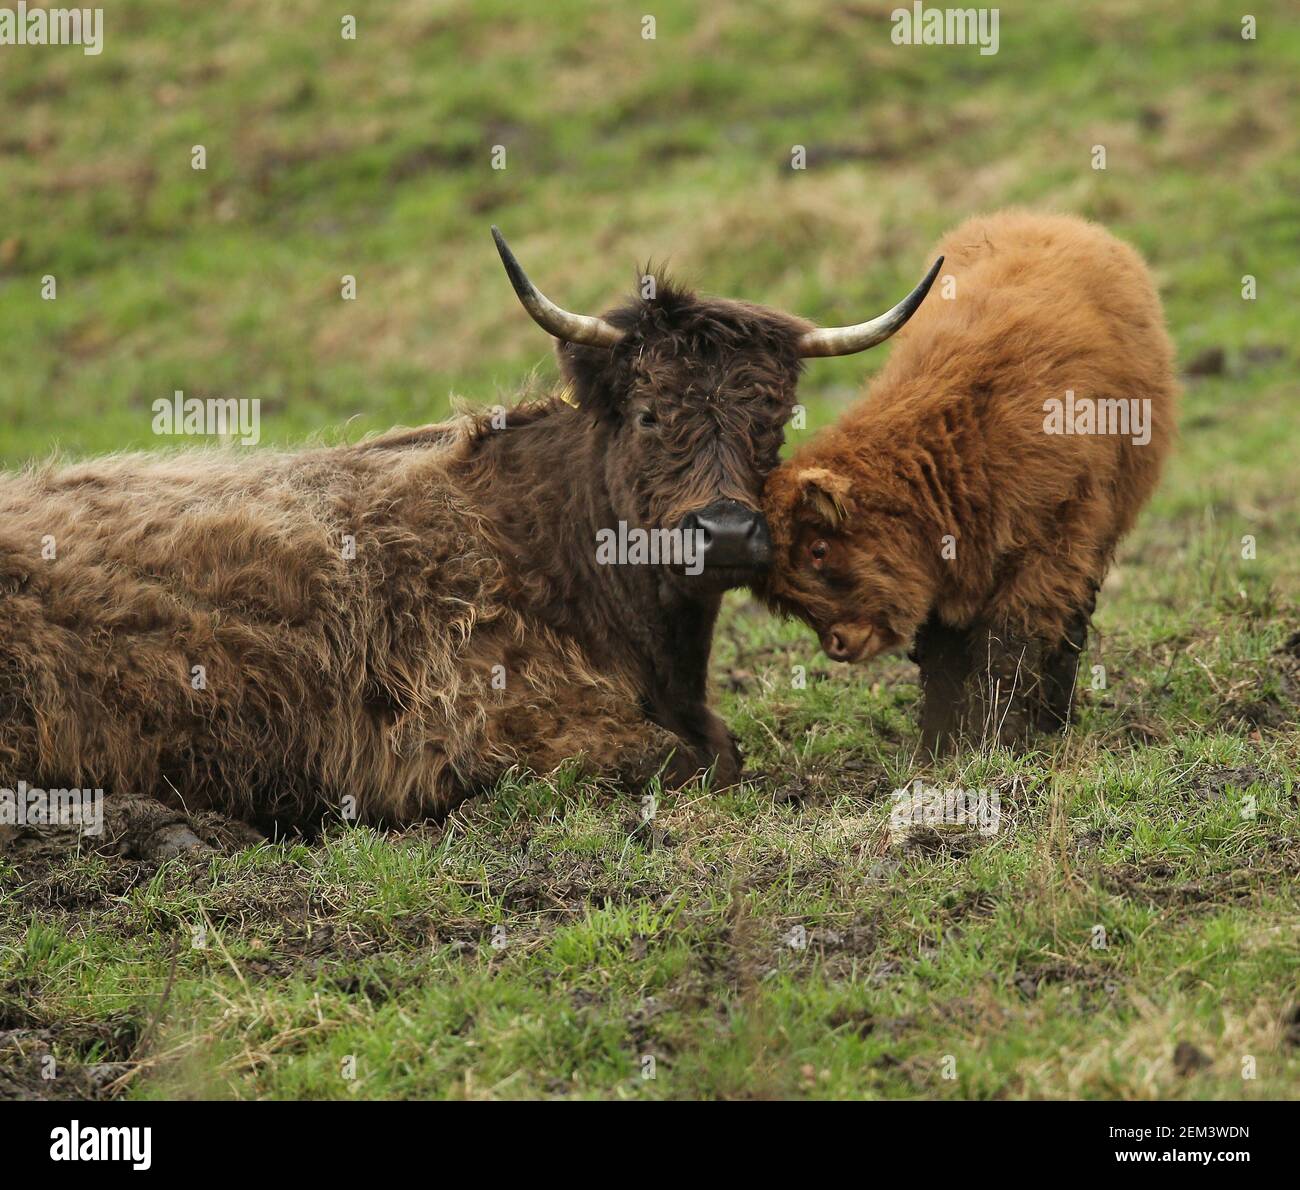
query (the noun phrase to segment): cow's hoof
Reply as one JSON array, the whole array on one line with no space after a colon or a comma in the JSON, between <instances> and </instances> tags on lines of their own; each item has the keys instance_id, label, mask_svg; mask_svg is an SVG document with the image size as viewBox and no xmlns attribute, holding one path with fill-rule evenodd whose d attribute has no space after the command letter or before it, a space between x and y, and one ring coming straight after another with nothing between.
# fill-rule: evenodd
<instances>
[{"instance_id":1,"label":"cow's hoof","mask_svg":"<svg viewBox=\"0 0 1300 1190\"><path fill-rule=\"evenodd\" d=\"M213 853L213 849L196 835L185 822L172 822L159 827L149 835L138 840L133 850L137 851L137 857L144 860L162 861L185 855Z\"/></svg>"}]
</instances>

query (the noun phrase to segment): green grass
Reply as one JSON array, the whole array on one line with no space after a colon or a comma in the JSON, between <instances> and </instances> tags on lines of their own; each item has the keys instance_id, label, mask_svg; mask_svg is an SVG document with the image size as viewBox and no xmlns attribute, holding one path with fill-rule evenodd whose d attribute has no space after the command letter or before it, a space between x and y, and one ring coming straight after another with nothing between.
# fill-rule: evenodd
<instances>
[{"instance_id":1,"label":"green grass","mask_svg":"<svg viewBox=\"0 0 1300 1190\"><path fill-rule=\"evenodd\" d=\"M744 741L755 780L736 791L668 794L647 826L635 798L572 777L512 779L436 826L390 835L338 828L317 845L277 844L158 867L80 853L31 863L0 857L0 1089L137 1096L523 1096L1296 1097L1300 1086L1300 734L1296 727L1300 493L1294 297L1300 282L1299 30L1278 0L1254 5L1259 40L1241 41L1238 8L1215 0L1002 5L1000 54L891 46L887 4L656 3L657 40L641 40L641 9L586 4L394 3L361 18L358 42L341 41L336 10L317 3L181 6L138 0L108 11L105 52L0 50L0 170L7 206L0 246L0 462L152 446L150 403L178 388L200 395L261 397L264 441L336 440L445 415L452 392L486 405L552 365L547 344L513 301L486 231L499 222L544 290L576 309L609 305L648 256L708 290L838 322L878 311L915 281L933 238L967 214L1022 202L1101 218L1153 262L1183 364L1222 348L1225 370L1188 380L1179 450L1103 593L1087 660L1078 727L1025 755L968 756L933 769L917 761L915 670L900 660L849 671L825 661L808 633L730 599L714 657L720 707ZM917 778L998 793L999 832L901 840L889 831L891 791ZM802 390L815 430L849 401L880 355L812 364ZM791 145L808 146L808 170L788 169ZM358 277L358 301L339 300L342 275ZM189 169L195 143L208 148L207 172ZM1241 300L1242 275L1258 277L1259 299ZM507 170L490 169L491 145L507 146ZM43 275L57 277L57 301L39 300ZM1090 169L1092 145L1107 146L1107 171ZM46 1052L62 1073L39 1081Z\"/></svg>"}]
</instances>

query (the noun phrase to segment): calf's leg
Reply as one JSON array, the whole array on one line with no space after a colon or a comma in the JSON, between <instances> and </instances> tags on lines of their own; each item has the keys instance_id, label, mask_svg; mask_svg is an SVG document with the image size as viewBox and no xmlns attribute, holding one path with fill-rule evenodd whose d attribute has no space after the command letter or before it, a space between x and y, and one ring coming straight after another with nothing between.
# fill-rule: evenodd
<instances>
[{"instance_id":1,"label":"calf's leg","mask_svg":"<svg viewBox=\"0 0 1300 1190\"><path fill-rule=\"evenodd\" d=\"M1071 622L1061 644L1046 655L1043 663L1042 686L1036 712L1036 727L1045 732L1059 732L1072 720L1077 672L1081 653L1086 645L1089 619L1083 612Z\"/></svg>"},{"instance_id":2,"label":"calf's leg","mask_svg":"<svg viewBox=\"0 0 1300 1190\"><path fill-rule=\"evenodd\" d=\"M1041 642L1017 636L1002 627L984 625L953 629L932 616L919 632L912 656L920 664L923 695L921 722L923 748L936 756L949 752L965 743L973 745L996 742L1005 746L1023 745L1035 725L1034 710L1040 699L1043 653Z\"/></svg>"},{"instance_id":3,"label":"calf's leg","mask_svg":"<svg viewBox=\"0 0 1300 1190\"><path fill-rule=\"evenodd\" d=\"M923 749L936 756L956 749L966 731L970 708L970 682L973 666L971 632L966 629L953 628L943 624L936 616L932 616L919 631L910 657L919 664L922 690L921 731Z\"/></svg>"},{"instance_id":4,"label":"calf's leg","mask_svg":"<svg viewBox=\"0 0 1300 1190\"><path fill-rule=\"evenodd\" d=\"M1044 731L1061 731L1072 719L1075 687L1080 655L1086 646L1092 613L1095 609L1096 591L1095 586L1086 604L1078 610L1067 626L1064 637L1044 658L1042 696L1037 711L1037 727Z\"/></svg>"},{"instance_id":5,"label":"calf's leg","mask_svg":"<svg viewBox=\"0 0 1300 1190\"><path fill-rule=\"evenodd\" d=\"M979 716L979 738L984 742L1014 748L1023 746L1028 740L1035 725L1034 711L1041 697L1043 646L1039 640L1022 637L1002 627L990 626L977 631L975 647L976 665L972 676L973 700Z\"/></svg>"}]
</instances>

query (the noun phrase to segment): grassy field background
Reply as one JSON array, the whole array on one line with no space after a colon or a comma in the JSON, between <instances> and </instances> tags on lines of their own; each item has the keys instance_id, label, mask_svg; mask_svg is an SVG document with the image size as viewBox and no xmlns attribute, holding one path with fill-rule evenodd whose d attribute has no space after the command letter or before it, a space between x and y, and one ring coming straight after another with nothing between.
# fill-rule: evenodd
<instances>
[{"instance_id":1,"label":"grassy field background","mask_svg":"<svg viewBox=\"0 0 1300 1190\"><path fill-rule=\"evenodd\" d=\"M875 313L911 287L939 233L969 214L1018 203L1093 216L1144 251L1159 279L1186 380L1180 449L1103 593L1084 673L1105 666L1105 688L1082 690L1079 727L1025 755L995 753L928 768L916 759L915 670L903 660L833 668L808 633L732 596L715 652L718 702L747 748L755 780L739 790L665 795L650 825L632 797L566 776L512 780L436 825L396 835L337 828L319 842L232 847L212 859L146 864L91 850L0 854L0 1096L523 1096L1297 1097L1300 1093L1299 473L1296 312L1300 273L1300 27L1281 0L1252 3L1259 36L1242 40L1240 6L1217 0L1001 4L1000 51L891 45L888 2L389 3L359 16L357 40L341 39L338 6L305 0L211 4L133 0L109 8L101 57L66 48L0 48L0 462L157 446L150 404L172 394L260 398L265 442L337 441L446 415L451 395L493 404L534 373L554 376L548 342L514 302L487 233L498 222L541 287L569 307L596 310L619 298L647 257L705 289L839 323ZM891 791L915 779L997 791L1004 819L997 835L890 834ZM813 430L849 403L888 348L870 356L812 363L802 389ZM357 301L339 299L344 274L357 277ZM806 146L808 169L790 169L792 146Z\"/></svg>"}]
</instances>

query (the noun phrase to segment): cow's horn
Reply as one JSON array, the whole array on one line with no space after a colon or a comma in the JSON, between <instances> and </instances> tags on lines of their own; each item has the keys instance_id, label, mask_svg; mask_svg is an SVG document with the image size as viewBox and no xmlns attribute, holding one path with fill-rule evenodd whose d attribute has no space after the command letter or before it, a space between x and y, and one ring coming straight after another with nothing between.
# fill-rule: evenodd
<instances>
[{"instance_id":1,"label":"cow's horn","mask_svg":"<svg viewBox=\"0 0 1300 1190\"><path fill-rule=\"evenodd\" d=\"M926 297L945 259L941 256L933 265L925 277L908 296L887 312L869 321L852 326L815 329L804 334L799 343L799 354L804 357L824 357L848 355L873 347L891 336L907 322Z\"/></svg>"},{"instance_id":2,"label":"cow's horn","mask_svg":"<svg viewBox=\"0 0 1300 1190\"><path fill-rule=\"evenodd\" d=\"M523 306L537 324L553 336L565 341L593 346L610 347L622 340L623 332L601 318L571 313L558 306L542 294L529 279L496 226L491 226L492 234L511 283Z\"/></svg>"}]
</instances>

